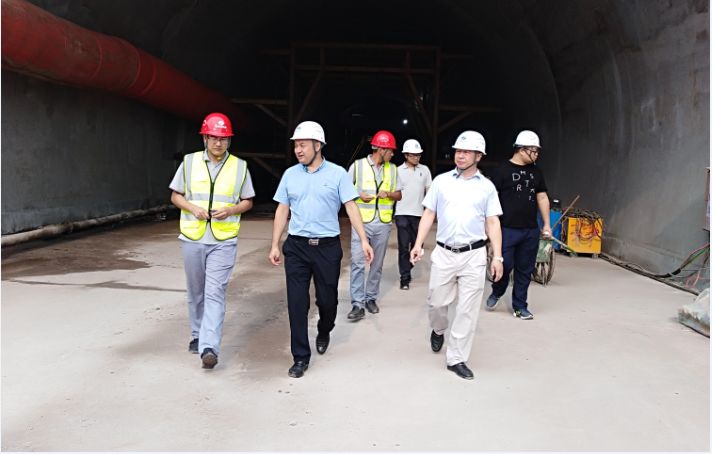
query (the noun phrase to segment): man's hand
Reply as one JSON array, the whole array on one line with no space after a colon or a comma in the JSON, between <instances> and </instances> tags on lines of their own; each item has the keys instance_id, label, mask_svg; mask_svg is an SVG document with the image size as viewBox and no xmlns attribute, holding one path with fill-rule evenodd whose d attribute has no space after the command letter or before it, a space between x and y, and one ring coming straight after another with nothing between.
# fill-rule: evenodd
<instances>
[{"instance_id":1,"label":"man's hand","mask_svg":"<svg viewBox=\"0 0 712 454\"><path fill-rule=\"evenodd\" d=\"M227 217L231 215L229 211L228 212L228 207L222 207L224 208L215 209L211 210L211 214L212 218L214 218L218 220L223 220L227 218Z\"/></svg>"},{"instance_id":2,"label":"man's hand","mask_svg":"<svg viewBox=\"0 0 712 454\"><path fill-rule=\"evenodd\" d=\"M201 220L208 220L210 217L208 211L202 208L195 205L192 205L190 212L198 219Z\"/></svg>"},{"instance_id":3,"label":"man's hand","mask_svg":"<svg viewBox=\"0 0 712 454\"><path fill-rule=\"evenodd\" d=\"M500 280L502 278L503 274L503 263L498 260L492 260L492 262L490 266L490 272L492 276L493 281L496 282Z\"/></svg>"},{"instance_id":4,"label":"man's hand","mask_svg":"<svg viewBox=\"0 0 712 454\"><path fill-rule=\"evenodd\" d=\"M366 262L370 265L373 259L373 254L374 256L373 250L369 243L367 241L361 243L363 252L365 256Z\"/></svg>"},{"instance_id":5,"label":"man's hand","mask_svg":"<svg viewBox=\"0 0 712 454\"><path fill-rule=\"evenodd\" d=\"M544 238L550 238L552 235L551 229L547 226L544 226L541 231L541 237Z\"/></svg>"},{"instance_id":6,"label":"man's hand","mask_svg":"<svg viewBox=\"0 0 712 454\"><path fill-rule=\"evenodd\" d=\"M278 246L273 246L271 249L268 257L271 263L275 266L277 266L281 264L281 254Z\"/></svg>"},{"instance_id":7,"label":"man's hand","mask_svg":"<svg viewBox=\"0 0 712 454\"><path fill-rule=\"evenodd\" d=\"M373 195L367 194L365 192L361 191L359 194L360 197L363 201L368 202L369 202L375 198Z\"/></svg>"},{"instance_id":8,"label":"man's hand","mask_svg":"<svg viewBox=\"0 0 712 454\"><path fill-rule=\"evenodd\" d=\"M410 253L410 260L411 264L415 265L418 261L420 261L425 251L421 246L414 246Z\"/></svg>"},{"instance_id":9,"label":"man's hand","mask_svg":"<svg viewBox=\"0 0 712 454\"><path fill-rule=\"evenodd\" d=\"M388 193L387 191L383 190L382 190L378 192L377 196L380 198L389 198Z\"/></svg>"}]
</instances>

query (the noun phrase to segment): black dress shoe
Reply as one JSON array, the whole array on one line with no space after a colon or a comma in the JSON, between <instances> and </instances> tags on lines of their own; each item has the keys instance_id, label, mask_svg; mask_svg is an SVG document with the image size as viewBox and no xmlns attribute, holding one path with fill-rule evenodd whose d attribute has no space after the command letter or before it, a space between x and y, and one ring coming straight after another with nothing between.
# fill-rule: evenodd
<instances>
[{"instance_id":1,"label":"black dress shoe","mask_svg":"<svg viewBox=\"0 0 712 454\"><path fill-rule=\"evenodd\" d=\"M375 300L368 300L365 304L365 306L369 313L375 314L380 312L379 308L376 303Z\"/></svg>"},{"instance_id":2,"label":"black dress shoe","mask_svg":"<svg viewBox=\"0 0 712 454\"><path fill-rule=\"evenodd\" d=\"M451 366L447 366L447 369L452 371L456 373L460 377L464 379L471 380L474 378L473 372L468 368L464 362L462 362Z\"/></svg>"},{"instance_id":3,"label":"black dress shoe","mask_svg":"<svg viewBox=\"0 0 712 454\"><path fill-rule=\"evenodd\" d=\"M434 330L431 333L430 339L431 347L434 352L439 352L441 349L444 343L444 335L440 335L436 334Z\"/></svg>"},{"instance_id":4,"label":"black dress shoe","mask_svg":"<svg viewBox=\"0 0 712 454\"><path fill-rule=\"evenodd\" d=\"M195 338L190 341L188 351L191 353L196 354L198 353L199 339L197 338Z\"/></svg>"},{"instance_id":5,"label":"black dress shoe","mask_svg":"<svg viewBox=\"0 0 712 454\"><path fill-rule=\"evenodd\" d=\"M364 308L360 308L356 306L353 306L352 310L348 313L347 318L348 319L353 321L357 321L362 319L365 315L365 311Z\"/></svg>"},{"instance_id":6,"label":"black dress shoe","mask_svg":"<svg viewBox=\"0 0 712 454\"><path fill-rule=\"evenodd\" d=\"M303 376L305 371L308 369L309 363L302 361L296 361L290 369L289 368L288 375L294 378L299 378Z\"/></svg>"},{"instance_id":7,"label":"black dress shoe","mask_svg":"<svg viewBox=\"0 0 712 454\"><path fill-rule=\"evenodd\" d=\"M409 281L400 280L400 289L403 290L409 290Z\"/></svg>"},{"instance_id":8,"label":"black dress shoe","mask_svg":"<svg viewBox=\"0 0 712 454\"><path fill-rule=\"evenodd\" d=\"M330 341L330 336L331 335L327 334L323 336L317 334L316 341L316 349L319 354L324 354L326 351L329 345Z\"/></svg>"},{"instance_id":9,"label":"black dress shoe","mask_svg":"<svg viewBox=\"0 0 712 454\"><path fill-rule=\"evenodd\" d=\"M205 348L201 355L202 367L206 369L213 369L218 362L218 357L212 348Z\"/></svg>"}]
</instances>

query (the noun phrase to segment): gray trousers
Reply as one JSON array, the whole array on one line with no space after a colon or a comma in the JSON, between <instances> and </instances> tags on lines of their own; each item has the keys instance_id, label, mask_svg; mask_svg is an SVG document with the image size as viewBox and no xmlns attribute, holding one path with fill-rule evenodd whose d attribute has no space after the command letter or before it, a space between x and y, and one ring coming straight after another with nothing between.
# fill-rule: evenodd
<instances>
[{"instance_id":1,"label":"gray trousers","mask_svg":"<svg viewBox=\"0 0 712 454\"><path fill-rule=\"evenodd\" d=\"M367 300L378 300L383 264L387 247L392 224L384 224L377 222L373 222L364 225L367 238L373 250L374 256L366 279L365 275L366 261L358 235L353 227L351 233L351 261L350 288L352 305L362 308Z\"/></svg>"},{"instance_id":2,"label":"gray trousers","mask_svg":"<svg viewBox=\"0 0 712 454\"><path fill-rule=\"evenodd\" d=\"M199 353L207 348L211 348L219 354L222 330L225 313L225 293L236 259L237 244L233 243L204 244L186 241L182 241L182 246L187 286L187 300L192 338L199 338Z\"/></svg>"}]
</instances>

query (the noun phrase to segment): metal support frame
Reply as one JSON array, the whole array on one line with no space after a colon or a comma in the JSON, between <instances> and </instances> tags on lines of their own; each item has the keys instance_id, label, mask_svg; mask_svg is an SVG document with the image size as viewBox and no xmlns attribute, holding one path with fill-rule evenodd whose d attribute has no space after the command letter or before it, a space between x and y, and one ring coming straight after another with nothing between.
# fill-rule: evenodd
<instances>
[{"instance_id":1,"label":"metal support frame","mask_svg":"<svg viewBox=\"0 0 712 454\"><path fill-rule=\"evenodd\" d=\"M322 80L330 74L337 73L387 75L402 75L426 130L425 144L429 142L430 169L435 172L437 164L443 162L437 160L438 136L475 112L501 112L499 108L484 106L462 105L440 105L441 66L443 61L454 61L471 59L467 54L444 54L439 46L422 45L374 44L324 42L296 42L291 44L289 49L263 49L260 54L288 58L288 99L232 99L235 104L251 104L285 128L288 136L304 115ZM371 55L380 53L401 56L402 65L383 66L357 61L353 64L331 63L329 53L338 53L345 51L362 51ZM253 159L270 173L280 178L274 167L267 164L263 159L283 159L285 164L289 166L293 158L291 146L287 144L284 154L272 153L242 153L241 155ZM418 87L414 76L430 81L431 96L429 107L425 105L418 92ZM306 94L301 99L297 93L297 76L313 78ZM412 64L414 53L429 60L430 64L416 66ZM303 58L303 53L318 50L318 64ZM440 124L440 112L455 112L455 116ZM286 107L286 119L267 106Z\"/></svg>"}]
</instances>

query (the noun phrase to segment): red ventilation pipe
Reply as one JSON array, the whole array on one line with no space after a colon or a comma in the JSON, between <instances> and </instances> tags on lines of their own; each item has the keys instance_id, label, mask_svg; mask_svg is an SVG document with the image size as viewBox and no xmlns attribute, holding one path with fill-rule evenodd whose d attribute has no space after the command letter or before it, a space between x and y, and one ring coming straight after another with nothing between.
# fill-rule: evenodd
<instances>
[{"instance_id":1,"label":"red ventilation pipe","mask_svg":"<svg viewBox=\"0 0 712 454\"><path fill-rule=\"evenodd\" d=\"M170 112L184 118L200 121L208 113L215 111L226 113L232 119L238 130L245 127L245 118L225 96L201 84L164 62L133 46L125 40L91 31L53 15L23 0L2 0L2 68L52 82L84 88L93 88L112 92L139 100L156 108Z\"/></svg>"}]
</instances>

